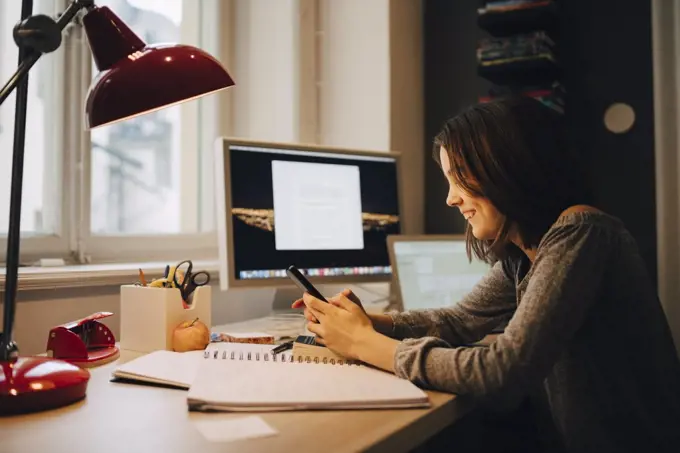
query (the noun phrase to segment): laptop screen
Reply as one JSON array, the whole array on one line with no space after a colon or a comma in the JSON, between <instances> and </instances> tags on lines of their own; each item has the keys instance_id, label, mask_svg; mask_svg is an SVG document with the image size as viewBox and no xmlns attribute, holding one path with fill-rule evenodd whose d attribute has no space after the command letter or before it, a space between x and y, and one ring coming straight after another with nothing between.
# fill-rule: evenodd
<instances>
[{"instance_id":1,"label":"laptop screen","mask_svg":"<svg viewBox=\"0 0 680 453\"><path fill-rule=\"evenodd\" d=\"M490 269L488 264L475 260L469 262L465 248L465 240L461 238L445 240L396 240L393 244L393 270L398 278L402 305L404 310L427 308L440 308L452 306L459 302Z\"/></svg>"}]
</instances>

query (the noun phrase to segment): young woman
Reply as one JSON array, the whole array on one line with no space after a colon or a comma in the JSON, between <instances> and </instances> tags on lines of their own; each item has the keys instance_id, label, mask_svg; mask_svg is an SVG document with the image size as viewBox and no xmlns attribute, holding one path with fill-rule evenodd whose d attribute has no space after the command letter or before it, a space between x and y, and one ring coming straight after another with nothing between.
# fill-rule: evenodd
<instances>
[{"instance_id":1,"label":"young woman","mask_svg":"<svg viewBox=\"0 0 680 453\"><path fill-rule=\"evenodd\" d=\"M530 394L540 403L563 450L577 452L680 451L680 364L664 314L633 238L619 220L587 204L589 195L577 162L567 151L561 116L532 98L516 97L474 106L448 121L435 140L435 157L450 185L446 203L466 218L468 254L494 264L487 276L455 307L384 315L367 315L354 295L347 290L325 303L306 294L292 306L304 307L310 330L333 351L395 373L423 387L472 396L494 404L509 398L516 401ZM469 346L509 317L507 328L489 348Z\"/></svg>"}]
</instances>

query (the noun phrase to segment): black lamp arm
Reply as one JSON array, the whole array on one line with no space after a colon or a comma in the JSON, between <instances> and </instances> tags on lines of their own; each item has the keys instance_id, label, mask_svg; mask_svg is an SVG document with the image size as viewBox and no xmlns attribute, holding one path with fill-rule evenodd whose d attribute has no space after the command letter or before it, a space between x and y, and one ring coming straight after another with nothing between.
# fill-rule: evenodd
<instances>
[{"instance_id":1,"label":"black lamp arm","mask_svg":"<svg viewBox=\"0 0 680 453\"><path fill-rule=\"evenodd\" d=\"M0 91L0 106L16 88L17 89L14 132L9 221L7 240L6 267L3 314L3 330L0 334L0 362L12 360L18 356L18 347L12 339L12 331L16 306L16 295L18 283L21 208L28 94L28 73L43 53L50 52L58 48L61 43L61 32L75 17L81 9L94 7L94 0L74 0L59 18L55 20L43 15L32 16L33 0L22 0L21 22L14 28L14 38L19 48L19 58L18 69Z\"/></svg>"}]
</instances>

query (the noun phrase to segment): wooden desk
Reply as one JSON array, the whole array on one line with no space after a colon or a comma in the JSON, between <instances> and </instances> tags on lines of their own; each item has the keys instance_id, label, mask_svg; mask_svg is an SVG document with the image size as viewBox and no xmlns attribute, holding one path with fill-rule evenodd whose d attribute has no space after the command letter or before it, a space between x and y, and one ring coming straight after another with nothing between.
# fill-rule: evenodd
<instances>
[{"instance_id":1,"label":"wooden desk","mask_svg":"<svg viewBox=\"0 0 680 453\"><path fill-rule=\"evenodd\" d=\"M109 382L111 373L118 363L134 358L136 354L123 351L118 361L92 370L86 399L73 405L48 412L0 418L0 452L89 453L185 452L196 453L229 452L247 453L254 452L332 453L341 452L405 452L421 444L435 434L458 420L472 408L466 400L448 394L429 392L433 406L427 409L288 412L257 414L280 433L271 437L225 443L209 443L193 425L197 420L210 417L243 417L245 414L197 413L187 411L185 391L157 387Z\"/></svg>"}]
</instances>

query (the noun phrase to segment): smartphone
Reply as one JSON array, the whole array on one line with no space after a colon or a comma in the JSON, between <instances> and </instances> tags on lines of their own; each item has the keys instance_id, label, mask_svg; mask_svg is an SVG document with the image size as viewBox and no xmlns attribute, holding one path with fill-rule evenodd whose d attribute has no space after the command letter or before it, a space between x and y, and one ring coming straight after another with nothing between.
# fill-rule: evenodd
<instances>
[{"instance_id":1,"label":"smartphone","mask_svg":"<svg viewBox=\"0 0 680 453\"><path fill-rule=\"evenodd\" d=\"M286 271L287 274L303 292L306 292L320 300L328 302L324 297L309 281L294 265L290 265Z\"/></svg>"}]
</instances>

